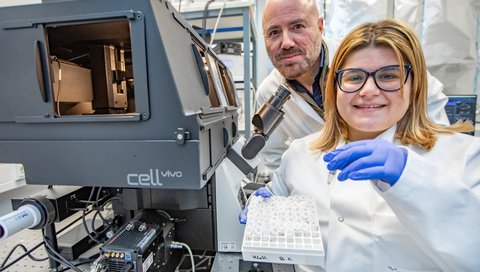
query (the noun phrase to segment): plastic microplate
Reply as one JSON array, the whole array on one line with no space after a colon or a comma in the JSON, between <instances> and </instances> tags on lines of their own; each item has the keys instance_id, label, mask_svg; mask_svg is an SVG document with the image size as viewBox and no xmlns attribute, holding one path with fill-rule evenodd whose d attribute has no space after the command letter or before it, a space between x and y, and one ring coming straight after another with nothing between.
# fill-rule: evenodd
<instances>
[{"instance_id":1,"label":"plastic microplate","mask_svg":"<svg viewBox=\"0 0 480 272\"><path fill-rule=\"evenodd\" d=\"M242 255L244 260L251 261L277 263L300 264L320 265L323 261L324 252L315 202L311 197L295 195L287 197L277 196L266 198L258 196L252 196L248 208L248 217L243 239L242 250Z\"/></svg>"}]
</instances>

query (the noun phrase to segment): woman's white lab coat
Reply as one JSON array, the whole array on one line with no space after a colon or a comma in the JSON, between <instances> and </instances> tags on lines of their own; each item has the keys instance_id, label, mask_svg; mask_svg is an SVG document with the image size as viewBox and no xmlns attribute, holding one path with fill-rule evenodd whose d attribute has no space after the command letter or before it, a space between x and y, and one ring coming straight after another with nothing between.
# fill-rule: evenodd
<instances>
[{"instance_id":1,"label":"woman's white lab coat","mask_svg":"<svg viewBox=\"0 0 480 272\"><path fill-rule=\"evenodd\" d=\"M430 152L408 145L408 156L405 169L396 184L390 188L384 188L385 183L378 181L357 181L349 180L341 182L335 178L329 185L327 181L328 173L322 153L312 153L308 146L317 137L318 133L293 142L282 159L281 165L268 185L275 195L310 195L316 200L322 236L326 254L323 267L297 267L295 271L330 271L334 272L349 271L394 271L411 272L429 271L480 271L480 139L462 134L448 134L440 135L436 144ZM393 141L395 126L378 137Z\"/></svg>"},{"instance_id":2,"label":"woman's white lab coat","mask_svg":"<svg viewBox=\"0 0 480 272\"><path fill-rule=\"evenodd\" d=\"M280 163L280 159L292 140L304 137L309 134L317 132L323 126L324 122L320 117L313 109L299 94L292 92L290 99L284 105L283 110L285 113L284 118L278 126L269 137L264 147L258 155L262 160L262 164L259 168L259 172L273 173ZM433 121L438 124L449 124L444 108L448 99L443 93L443 84L428 73L428 84L429 88L428 97L428 114ZM256 102L258 107L268 100L277 90L280 84L285 83L285 79L275 68L260 84L256 94ZM323 38L328 49L328 60L331 61L335 52L338 47L338 42Z\"/></svg>"}]
</instances>

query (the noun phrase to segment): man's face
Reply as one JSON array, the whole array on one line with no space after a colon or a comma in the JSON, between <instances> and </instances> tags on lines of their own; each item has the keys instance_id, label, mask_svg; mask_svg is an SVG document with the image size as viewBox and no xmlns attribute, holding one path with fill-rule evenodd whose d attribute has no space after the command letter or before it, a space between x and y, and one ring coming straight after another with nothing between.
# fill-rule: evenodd
<instances>
[{"instance_id":1,"label":"man's face","mask_svg":"<svg viewBox=\"0 0 480 272\"><path fill-rule=\"evenodd\" d=\"M319 19L315 6L309 5L302 0L274 0L269 2L265 8L263 18L263 28L264 36L267 52L273 64L279 71L282 75L288 79L295 79L307 72L317 68L315 65L320 55L323 29L323 20Z\"/></svg>"}]
</instances>

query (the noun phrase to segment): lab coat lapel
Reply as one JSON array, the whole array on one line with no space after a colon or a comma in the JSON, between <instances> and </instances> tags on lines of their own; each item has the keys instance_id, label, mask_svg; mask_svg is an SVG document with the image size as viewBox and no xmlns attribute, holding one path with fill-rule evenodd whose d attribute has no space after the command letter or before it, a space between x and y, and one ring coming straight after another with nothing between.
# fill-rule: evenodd
<instances>
[{"instance_id":1,"label":"lab coat lapel","mask_svg":"<svg viewBox=\"0 0 480 272\"><path fill-rule=\"evenodd\" d=\"M306 114L316 121L322 124L323 124L323 120L322 119L314 109L306 102L304 98L297 93L298 92L293 91L291 94L291 98L304 112Z\"/></svg>"}]
</instances>

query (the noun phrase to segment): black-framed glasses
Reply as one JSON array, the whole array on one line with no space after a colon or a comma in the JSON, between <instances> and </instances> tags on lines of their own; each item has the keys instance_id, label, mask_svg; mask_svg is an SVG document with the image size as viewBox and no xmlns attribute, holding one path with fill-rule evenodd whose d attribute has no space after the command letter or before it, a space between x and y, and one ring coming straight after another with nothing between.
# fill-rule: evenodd
<instances>
[{"instance_id":1,"label":"black-framed glasses","mask_svg":"<svg viewBox=\"0 0 480 272\"><path fill-rule=\"evenodd\" d=\"M348 68L335 71L337 83L341 91L351 93L359 91L365 84L369 76L372 76L377 87L383 91L390 92L398 91L408 79L409 74L412 69L412 65L406 64L404 67L404 81L401 77L401 65L391 65L380 68L372 72L370 72L357 68Z\"/></svg>"}]
</instances>

